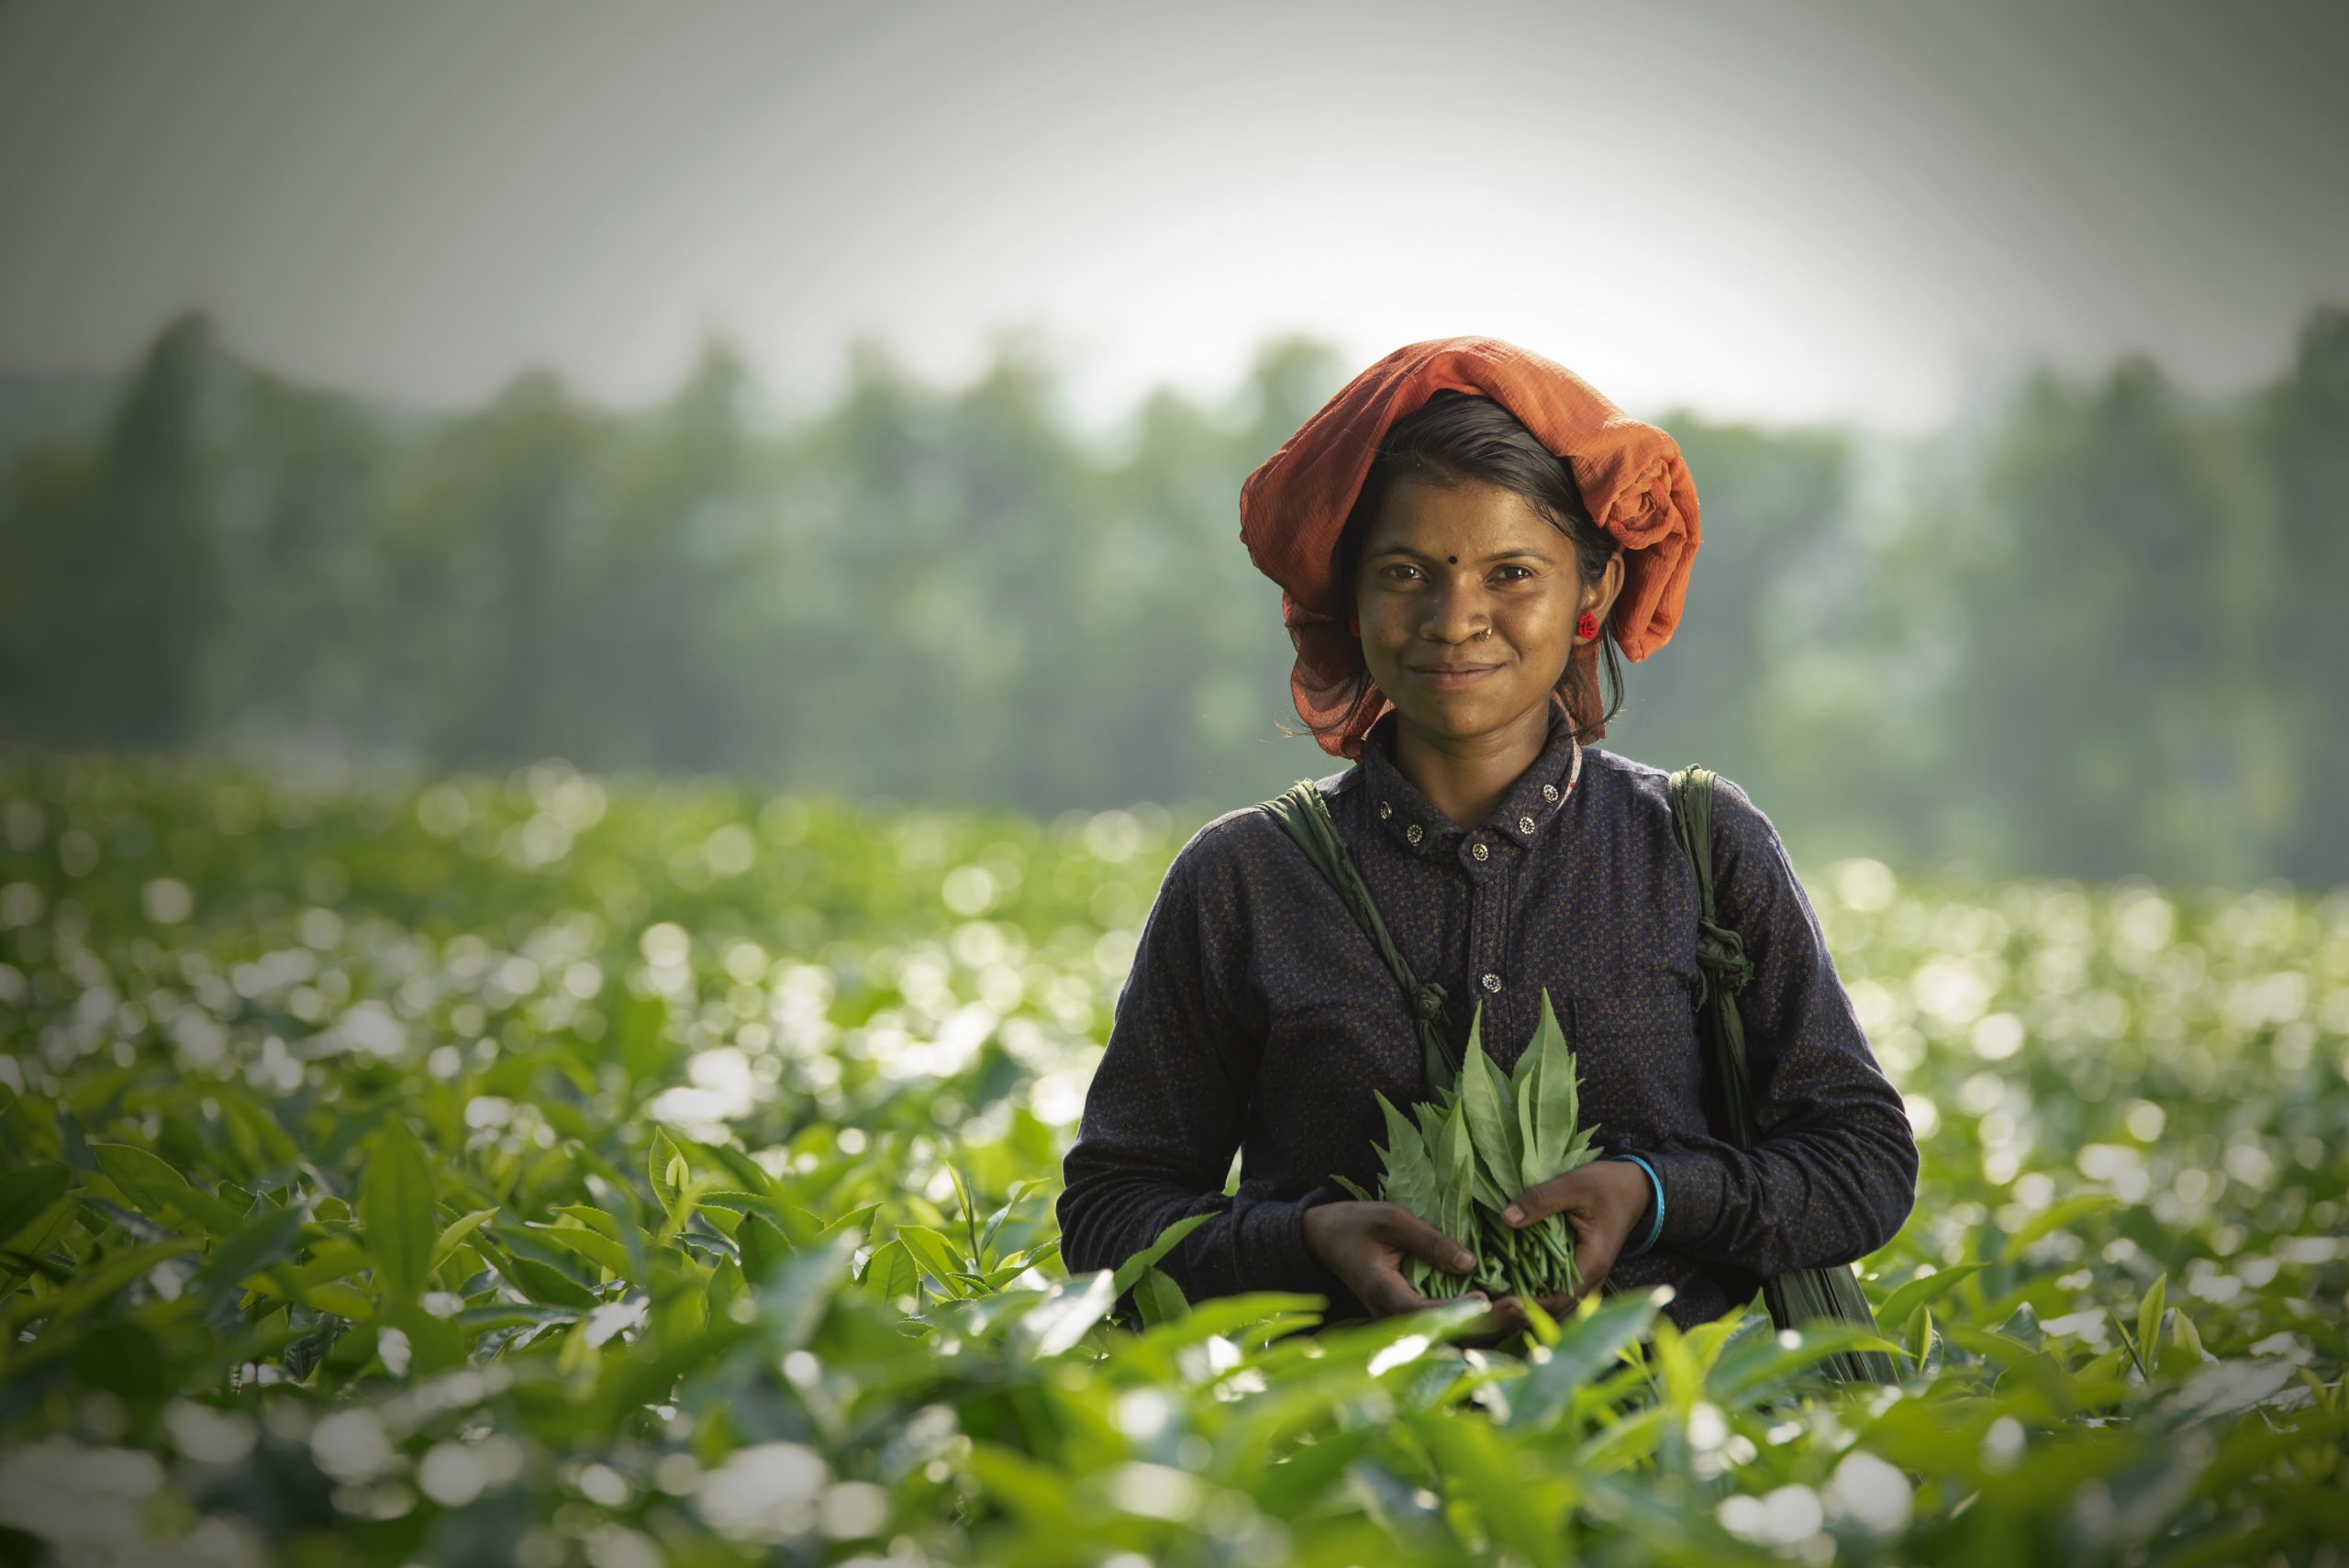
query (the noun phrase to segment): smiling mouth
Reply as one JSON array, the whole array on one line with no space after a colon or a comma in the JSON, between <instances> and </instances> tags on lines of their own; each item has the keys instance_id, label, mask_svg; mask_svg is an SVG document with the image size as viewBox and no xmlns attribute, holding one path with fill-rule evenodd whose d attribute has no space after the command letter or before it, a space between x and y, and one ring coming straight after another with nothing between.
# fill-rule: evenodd
<instances>
[{"instance_id":1,"label":"smiling mouth","mask_svg":"<svg viewBox=\"0 0 2349 1568\"><path fill-rule=\"evenodd\" d=\"M1473 666L1412 667L1413 671L1424 680L1440 686L1464 686L1498 669L1498 665Z\"/></svg>"}]
</instances>

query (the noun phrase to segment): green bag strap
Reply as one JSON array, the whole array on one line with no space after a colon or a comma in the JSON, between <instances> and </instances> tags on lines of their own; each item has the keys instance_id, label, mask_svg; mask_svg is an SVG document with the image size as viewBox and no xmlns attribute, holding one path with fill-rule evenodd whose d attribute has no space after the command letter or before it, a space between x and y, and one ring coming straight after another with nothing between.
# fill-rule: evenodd
<instances>
[{"instance_id":1,"label":"green bag strap","mask_svg":"<svg viewBox=\"0 0 2349 1568\"><path fill-rule=\"evenodd\" d=\"M1675 834L1695 873L1699 906L1697 957L1699 972L1698 1015L1727 1107L1732 1141L1742 1150L1753 1142L1750 1108L1750 1080L1742 1020L1732 1002L1753 978L1753 965L1745 954L1741 934L1718 921L1711 862L1713 772L1699 765L1673 772L1666 782Z\"/></svg>"},{"instance_id":2,"label":"green bag strap","mask_svg":"<svg viewBox=\"0 0 2349 1568\"><path fill-rule=\"evenodd\" d=\"M1695 873L1699 907L1697 955L1700 978L1697 1019L1714 1073L1720 1084L1734 1141L1741 1150L1752 1147L1751 1089L1742 1021L1734 1003L1755 972L1737 930L1718 921L1711 856L1711 827L1714 773L1694 765L1671 773L1666 783L1675 833ZM1814 1320L1845 1323L1873 1334L1881 1332L1864 1292L1850 1265L1797 1270L1764 1278L1763 1294L1775 1328L1783 1330ZM1830 1378L1842 1382L1898 1385L1898 1368L1888 1353L1872 1349L1836 1351L1820 1364Z\"/></svg>"},{"instance_id":3,"label":"green bag strap","mask_svg":"<svg viewBox=\"0 0 2349 1568\"><path fill-rule=\"evenodd\" d=\"M1454 1058L1439 1025L1448 1003L1445 989L1438 983L1420 983L1391 938L1370 896L1357 865L1338 831L1315 782L1307 778L1259 806L1284 828L1334 887L1399 983L1419 1034L1427 1081L1431 1094L1457 1086L1462 1064Z\"/></svg>"}]
</instances>

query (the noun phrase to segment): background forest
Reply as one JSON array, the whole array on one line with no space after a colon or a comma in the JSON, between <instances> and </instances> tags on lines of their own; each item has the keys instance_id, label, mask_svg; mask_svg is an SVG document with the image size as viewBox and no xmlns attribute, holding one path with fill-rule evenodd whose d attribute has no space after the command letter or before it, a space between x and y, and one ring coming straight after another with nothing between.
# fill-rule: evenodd
<instances>
[{"instance_id":1,"label":"background forest","mask_svg":"<svg viewBox=\"0 0 2349 1568\"><path fill-rule=\"evenodd\" d=\"M985 374L956 390L919 383L863 340L835 405L774 417L743 361L716 341L665 403L640 409L594 407L535 372L476 411L428 417L289 382L244 359L196 312L172 321L119 381L16 378L0 384L0 742L47 750L199 751L264 762L434 770L562 758L584 769L718 773L776 789L1055 811L1158 800L1197 817L1340 766L1294 729L1276 595L1237 540L1238 484L1356 369L1308 338L1271 340L1219 406L1153 394L1108 439L1085 440L1063 417L1052 366L1008 336ZM1628 703L1603 744L1661 766L1702 760L1743 784L1801 851L1918 864L1962 858L1987 873L2328 886L2349 880L2349 840L2328 819L2349 794L2349 629L2336 604L2349 562L2349 311L2310 317L2293 361L2254 396L2195 401L2141 358L2085 384L2041 373L1963 426L1922 440L1719 423L1680 409L1637 410L1679 438L1702 496L1704 539L1682 627L1666 650L1627 672Z\"/></svg>"}]
</instances>

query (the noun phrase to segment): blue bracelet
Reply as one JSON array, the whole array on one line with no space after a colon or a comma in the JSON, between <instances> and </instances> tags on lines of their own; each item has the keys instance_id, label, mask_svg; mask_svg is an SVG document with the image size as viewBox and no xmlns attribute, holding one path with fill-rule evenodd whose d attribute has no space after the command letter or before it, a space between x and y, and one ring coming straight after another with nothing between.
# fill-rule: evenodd
<instances>
[{"instance_id":1,"label":"blue bracelet","mask_svg":"<svg viewBox=\"0 0 2349 1568\"><path fill-rule=\"evenodd\" d=\"M1639 1164L1647 1174L1651 1183L1655 1208L1654 1219L1646 1236L1636 1248L1620 1254L1622 1259L1638 1258L1653 1249L1662 1232L1664 1216L1664 1201L1663 1185L1653 1166L1644 1159L1635 1153L1617 1152L1604 1158L1627 1161Z\"/></svg>"}]
</instances>

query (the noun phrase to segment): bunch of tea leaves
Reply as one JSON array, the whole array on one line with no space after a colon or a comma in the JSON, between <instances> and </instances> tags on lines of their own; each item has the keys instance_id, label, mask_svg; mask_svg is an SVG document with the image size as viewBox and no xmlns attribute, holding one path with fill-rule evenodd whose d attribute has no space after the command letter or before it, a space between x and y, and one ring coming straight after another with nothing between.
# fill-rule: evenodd
<instances>
[{"instance_id":1,"label":"bunch of tea leaves","mask_svg":"<svg viewBox=\"0 0 2349 1568\"><path fill-rule=\"evenodd\" d=\"M1598 1157L1590 1128L1578 1125L1578 1072L1544 988L1537 1028L1512 1072L1505 1073L1481 1049L1481 1002L1471 1023L1461 1084L1416 1106L1409 1118L1378 1093L1388 1131L1378 1199L1400 1205L1475 1253L1478 1265L1470 1274L1455 1274L1412 1256L1404 1262L1404 1277L1419 1295L1441 1300L1477 1290L1528 1298L1580 1293L1581 1280L1573 1257L1574 1236L1565 1216L1553 1213L1520 1229L1507 1225L1500 1214L1522 1191ZM1360 1199L1375 1196L1341 1174L1332 1178Z\"/></svg>"}]
</instances>

